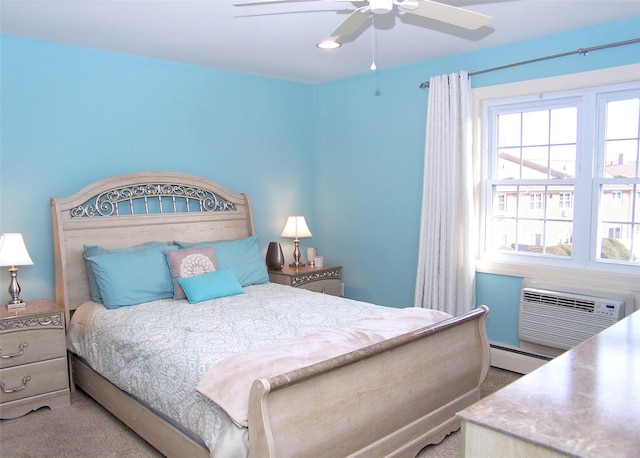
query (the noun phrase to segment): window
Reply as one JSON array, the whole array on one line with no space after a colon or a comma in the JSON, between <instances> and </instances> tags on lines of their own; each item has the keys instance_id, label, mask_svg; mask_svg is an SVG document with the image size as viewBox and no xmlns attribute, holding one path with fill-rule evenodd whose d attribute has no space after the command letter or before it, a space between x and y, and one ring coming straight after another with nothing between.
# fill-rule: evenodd
<instances>
[{"instance_id":1,"label":"window","mask_svg":"<svg viewBox=\"0 0 640 458\"><path fill-rule=\"evenodd\" d=\"M640 263L640 83L627 83L615 86L605 86L507 99L484 101L484 143L487 153L484 171L485 197L484 254L502 259L580 267L614 269L637 268Z\"/></svg>"},{"instance_id":2,"label":"window","mask_svg":"<svg viewBox=\"0 0 640 458\"><path fill-rule=\"evenodd\" d=\"M558 204L559 208L564 209L572 208L571 207L571 193L559 193L558 196Z\"/></svg>"},{"instance_id":3,"label":"window","mask_svg":"<svg viewBox=\"0 0 640 458\"><path fill-rule=\"evenodd\" d=\"M619 227L610 227L608 231L608 237L614 239L619 239L621 236L621 228Z\"/></svg>"},{"instance_id":4,"label":"window","mask_svg":"<svg viewBox=\"0 0 640 458\"><path fill-rule=\"evenodd\" d=\"M498 206L497 211L500 213L504 213L506 210L506 195L504 194L501 194L497 195L497 204Z\"/></svg>"},{"instance_id":5,"label":"window","mask_svg":"<svg viewBox=\"0 0 640 458\"><path fill-rule=\"evenodd\" d=\"M611 194L611 207L616 208L621 208L622 206L622 192L620 191L611 191L610 196Z\"/></svg>"},{"instance_id":6,"label":"window","mask_svg":"<svg viewBox=\"0 0 640 458\"><path fill-rule=\"evenodd\" d=\"M532 210L539 210L543 208L543 198L542 200L543 194L541 193L531 193L530 196L530 201L529 208Z\"/></svg>"}]
</instances>

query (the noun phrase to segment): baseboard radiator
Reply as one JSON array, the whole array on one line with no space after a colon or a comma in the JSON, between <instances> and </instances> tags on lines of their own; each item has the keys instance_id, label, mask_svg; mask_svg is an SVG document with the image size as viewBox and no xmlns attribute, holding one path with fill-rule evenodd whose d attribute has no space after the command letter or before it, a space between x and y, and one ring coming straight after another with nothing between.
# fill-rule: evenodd
<instances>
[{"instance_id":1,"label":"baseboard radiator","mask_svg":"<svg viewBox=\"0 0 640 458\"><path fill-rule=\"evenodd\" d=\"M543 354L555 353L554 356L577 345L583 341L605 329L631 313L634 307L632 294L599 291L551 285L524 279L521 289L518 330L521 348L527 348L528 343L557 351L542 351Z\"/></svg>"},{"instance_id":2,"label":"baseboard radiator","mask_svg":"<svg viewBox=\"0 0 640 458\"><path fill-rule=\"evenodd\" d=\"M519 348L504 344L491 342L490 347L491 366L517 373L523 374L527 374L537 369L553 358L552 357L530 352L524 351Z\"/></svg>"}]
</instances>

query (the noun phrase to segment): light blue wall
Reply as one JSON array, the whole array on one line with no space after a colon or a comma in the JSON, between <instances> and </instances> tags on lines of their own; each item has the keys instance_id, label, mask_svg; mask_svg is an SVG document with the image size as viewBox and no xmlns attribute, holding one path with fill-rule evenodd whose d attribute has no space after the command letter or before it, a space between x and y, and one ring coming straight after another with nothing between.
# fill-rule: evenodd
<instances>
[{"instance_id":1,"label":"light blue wall","mask_svg":"<svg viewBox=\"0 0 640 458\"><path fill-rule=\"evenodd\" d=\"M318 247L329 261L337 260L344 265L345 294L349 297L381 304L400 307L413 305L413 294L417 257L422 185L426 101L428 92L418 89L419 79L400 71L374 73L319 86L317 90L318 155L317 162L316 219L321 222L320 233L322 244Z\"/></svg>"},{"instance_id":2,"label":"light blue wall","mask_svg":"<svg viewBox=\"0 0 640 458\"><path fill-rule=\"evenodd\" d=\"M140 171L165 170L194 174L214 180L234 191L248 193L253 203L256 230L263 250L269 240L277 240L288 214L301 212L309 215L313 224L314 148L313 91L311 86L273 79L45 43L3 36L0 43L2 71L1 91L0 188L0 232L22 232L35 265L19 268L24 299L54 296L54 276L49 198L65 196L98 179L116 174ZM8 274L3 267L0 285L8 285ZM0 302L8 298L3 292Z\"/></svg>"},{"instance_id":3,"label":"light blue wall","mask_svg":"<svg viewBox=\"0 0 640 458\"><path fill-rule=\"evenodd\" d=\"M22 231L35 264L19 270L25 298L53 297L53 256L48 198L64 196L97 179L115 174L149 170L171 170L200 175L251 196L256 226L263 250L269 240L278 240L287 214L305 214L314 238L304 240L301 247L316 246L327 262L343 264L346 296L397 307L413 305L424 157L425 116L428 93L417 86L434 74L476 70L636 37L640 28L640 18L629 20L541 39L489 49L317 85L304 84L50 44L3 36L1 42L0 232ZM640 62L640 46L632 45L472 77L476 87ZM478 274L478 301L493 307L489 322L490 339L515 345L519 278ZM1 272L0 286L8 284L7 273ZM292 246L284 244L287 257Z\"/></svg>"},{"instance_id":4,"label":"light blue wall","mask_svg":"<svg viewBox=\"0 0 640 458\"><path fill-rule=\"evenodd\" d=\"M509 276L478 273L476 277L476 298L477 304L483 304L489 306L490 312L487 318L487 330L491 341L519 347L518 330L519 306L519 297L522 278Z\"/></svg>"}]
</instances>

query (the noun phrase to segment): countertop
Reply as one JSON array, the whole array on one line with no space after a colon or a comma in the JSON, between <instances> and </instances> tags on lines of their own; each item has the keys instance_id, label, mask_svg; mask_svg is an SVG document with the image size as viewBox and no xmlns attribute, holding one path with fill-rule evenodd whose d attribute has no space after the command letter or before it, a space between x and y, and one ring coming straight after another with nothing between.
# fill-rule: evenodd
<instances>
[{"instance_id":1,"label":"countertop","mask_svg":"<svg viewBox=\"0 0 640 458\"><path fill-rule=\"evenodd\" d=\"M501 390L481 400L458 414L460 419L566 454L581 457L628 457L640 455L640 311L634 313Z\"/></svg>"}]
</instances>

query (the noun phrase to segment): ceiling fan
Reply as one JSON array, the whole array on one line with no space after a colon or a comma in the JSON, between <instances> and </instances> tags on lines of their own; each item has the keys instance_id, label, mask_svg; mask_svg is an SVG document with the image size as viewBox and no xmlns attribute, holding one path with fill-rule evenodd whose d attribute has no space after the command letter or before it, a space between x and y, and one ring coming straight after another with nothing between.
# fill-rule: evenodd
<instances>
[{"instance_id":1,"label":"ceiling fan","mask_svg":"<svg viewBox=\"0 0 640 458\"><path fill-rule=\"evenodd\" d=\"M234 3L234 6L244 6L275 3L284 3L310 1L326 1L360 3L366 3L366 5L358 8L351 13L348 18L331 33L330 37L341 37L350 35L358 31L365 22L374 15L389 14L397 6L399 13L407 13L425 17L456 26L472 30L478 29L492 20L490 16L430 0L308 0L254 0L244 2Z\"/></svg>"}]
</instances>

